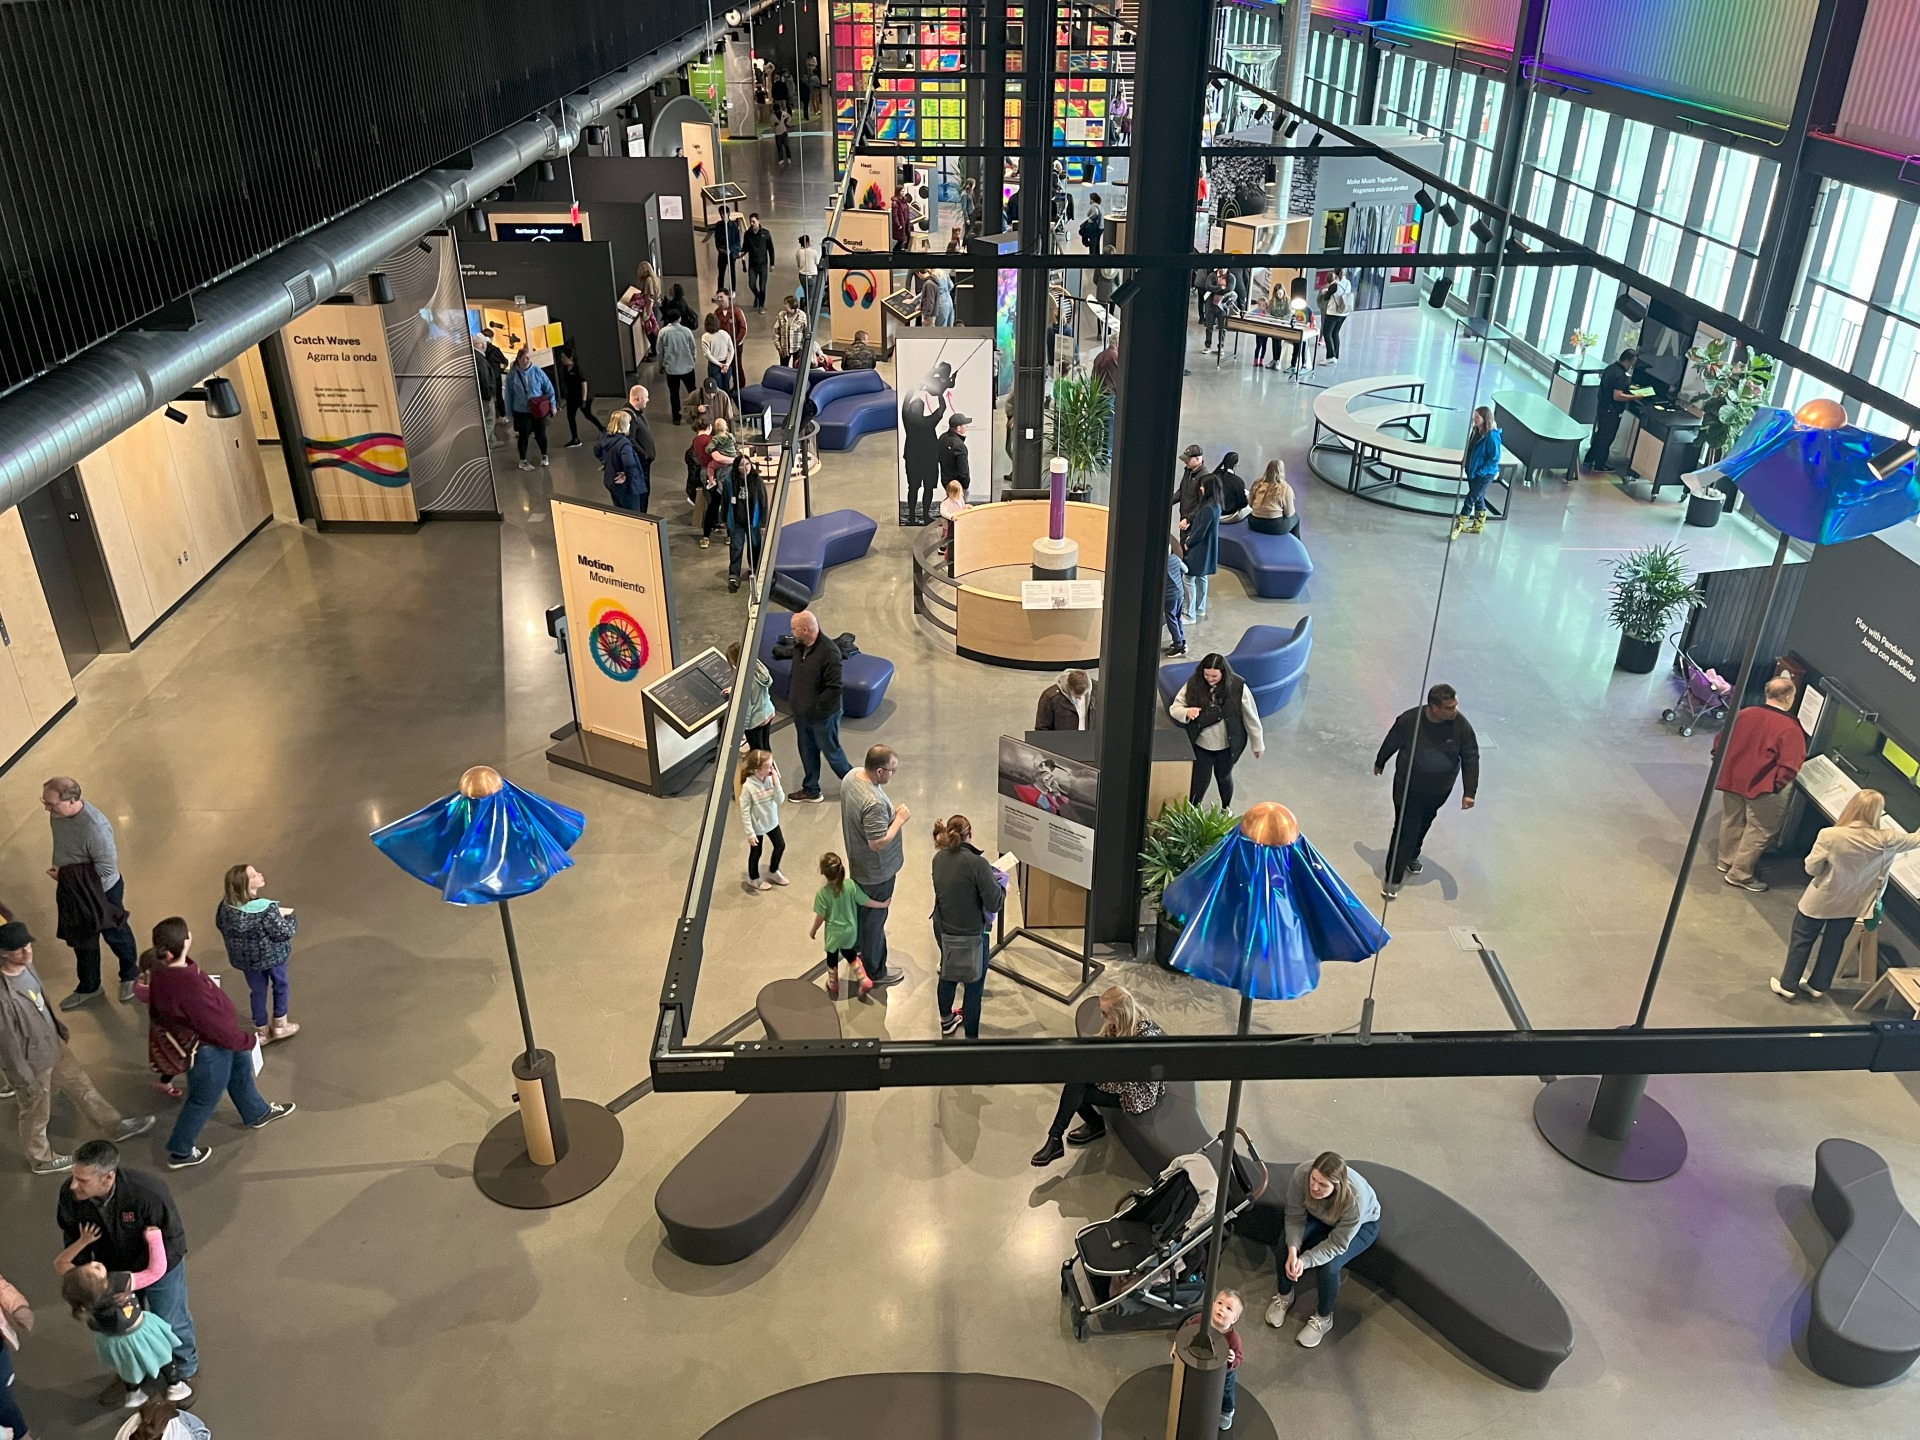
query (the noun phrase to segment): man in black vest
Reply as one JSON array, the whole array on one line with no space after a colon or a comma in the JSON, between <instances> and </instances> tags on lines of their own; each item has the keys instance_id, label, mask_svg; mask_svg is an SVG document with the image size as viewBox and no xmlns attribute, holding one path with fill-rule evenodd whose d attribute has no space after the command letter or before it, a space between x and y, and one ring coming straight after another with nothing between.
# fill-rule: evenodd
<instances>
[{"instance_id":1,"label":"man in black vest","mask_svg":"<svg viewBox=\"0 0 1920 1440\"><path fill-rule=\"evenodd\" d=\"M1429 690L1426 706L1410 709L1396 718L1377 752L1374 773L1381 775L1389 758L1397 758L1393 787L1395 822L1389 846L1382 895L1390 900L1398 893L1406 875L1421 873L1421 850L1432 821L1451 794L1456 780L1463 780L1462 810L1475 806L1479 775L1479 748L1473 726L1458 710L1456 690L1448 684L1436 684Z\"/></svg>"}]
</instances>

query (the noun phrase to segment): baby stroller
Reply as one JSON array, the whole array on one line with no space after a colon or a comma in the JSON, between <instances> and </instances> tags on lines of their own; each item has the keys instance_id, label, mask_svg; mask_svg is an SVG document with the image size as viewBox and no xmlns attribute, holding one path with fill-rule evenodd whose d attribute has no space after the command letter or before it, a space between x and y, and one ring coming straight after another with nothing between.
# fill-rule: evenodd
<instances>
[{"instance_id":1,"label":"baby stroller","mask_svg":"<svg viewBox=\"0 0 1920 1440\"><path fill-rule=\"evenodd\" d=\"M1171 1327L1203 1305L1207 1288L1203 1267L1214 1215L1221 1142L1217 1137L1202 1151L1178 1156L1150 1187L1128 1192L1111 1219L1085 1226L1075 1234L1074 1252L1061 1267L1061 1289L1070 1306L1075 1338L1085 1340L1093 1317L1139 1316L1159 1311ZM1268 1171L1241 1130L1224 1211L1228 1227L1265 1191Z\"/></svg>"},{"instance_id":2,"label":"baby stroller","mask_svg":"<svg viewBox=\"0 0 1920 1440\"><path fill-rule=\"evenodd\" d=\"M1675 706L1663 710L1661 718L1666 723L1678 725L1678 734L1689 737L1697 725L1703 723L1716 726L1725 721L1729 713L1728 699L1733 685L1711 669L1702 669L1680 646L1680 638L1677 634L1674 639L1680 672L1681 692Z\"/></svg>"}]
</instances>

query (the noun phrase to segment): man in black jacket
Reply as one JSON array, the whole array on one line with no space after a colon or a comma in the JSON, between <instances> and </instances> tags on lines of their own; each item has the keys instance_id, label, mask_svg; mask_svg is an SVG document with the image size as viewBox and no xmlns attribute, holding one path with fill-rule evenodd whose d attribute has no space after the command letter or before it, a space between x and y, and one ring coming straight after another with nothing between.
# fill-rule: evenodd
<instances>
[{"instance_id":1,"label":"man in black jacket","mask_svg":"<svg viewBox=\"0 0 1920 1440\"><path fill-rule=\"evenodd\" d=\"M1457 779L1463 780L1462 810L1475 806L1479 775L1479 752L1476 734L1467 718L1459 713L1456 692L1449 684L1435 684L1428 693L1427 704L1401 713L1391 726L1376 755L1374 774L1381 775L1388 759L1397 757L1393 788L1395 822L1389 846L1382 895L1390 900L1397 894L1407 873L1421 873L1420 853L1431 823L1450 795Z\"/></svg>"},{"instance_id":2,"label":"man in black jacket","mask_svg":"<svg viewBox=\"0 0 1920 1440\"><path fill-rule=\"evenodd\" d=\"M788 692L803 771L801 788L787 795L790 802L821 803L820 766L823 754L836 776L844 778L852 768L842 749L839 732L842 710L842 662L836 642L822 634L816 617L808 610L791 616L791 632L795 646Z\"/></svg>"},{"instance_id":3,"label":"man in black jacket","mask_svg":"<svg viewBox=\"0 0 1920 1440\"><path fill-rule=\"evenodd\" d=\"M771 265L774 257L774 247L770 232L763 228L759 216L756 212L749 214L745 232L741 242L747 268L749 286L756 311L764 311Z\"/></svg>"},{"instance_id":4,"label":"man in black jacket","mask_svg":"<svg viewBox=\"0 0 1920 1440\"><path fill-rule=\"evenodd\" d=\"M948 482L959 481L963 498L968 495L970 484L969 456L967 447L966 430L972 418L962 413L954 413L949 417L947 430L942 435L937 454L940 490L943 496ZM939 513L937 503L929 496L929 507L922 519L930 521Z\"/></svg>"}]
</instances>

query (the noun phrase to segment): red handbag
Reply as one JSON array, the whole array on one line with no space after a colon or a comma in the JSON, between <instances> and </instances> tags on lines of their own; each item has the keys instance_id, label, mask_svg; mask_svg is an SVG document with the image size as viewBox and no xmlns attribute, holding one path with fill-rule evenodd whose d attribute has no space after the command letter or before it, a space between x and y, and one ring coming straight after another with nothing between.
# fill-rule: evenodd
<instances>
[{"instance_id":1,"label":"red handbag","mask_svg":"<svg viewBox=\"0 0 1920 1440\"><path fill-rule=\"evenodd\" d=\"M544 395L534 395L528 398L528 413L531 418L537 420L543 420L549 417L553 411L553 401Z\"/></svg>"}]
</instances>

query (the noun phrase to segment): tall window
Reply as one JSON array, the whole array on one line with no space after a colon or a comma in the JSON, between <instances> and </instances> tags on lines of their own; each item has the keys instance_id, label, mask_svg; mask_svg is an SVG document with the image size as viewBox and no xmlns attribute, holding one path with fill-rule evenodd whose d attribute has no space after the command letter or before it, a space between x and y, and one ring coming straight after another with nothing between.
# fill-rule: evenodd
<instances>
[{"instance_id":1,"label":"tall window","mask_svg":"<svg viewBox=\"0 0 1920 1440\"><path fill-rule=\"evenodd\" d=\"M1366 52L1365 42L1343 31L1316 31L1310 33L1304 92L1302 102L1307 109L1337 124L1365 123L1368 118L1357 115L1360 85Z\"/></svg>"}]
</instances>

